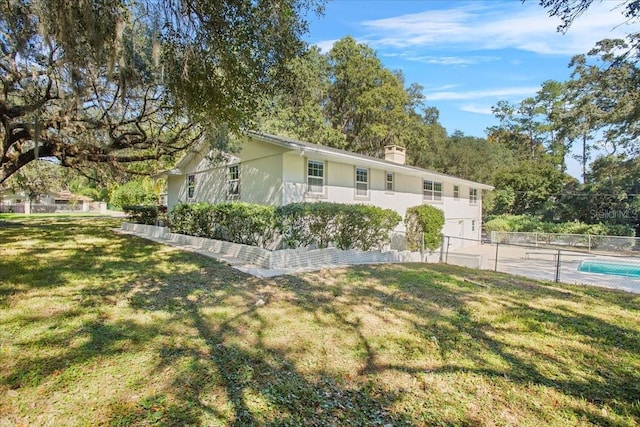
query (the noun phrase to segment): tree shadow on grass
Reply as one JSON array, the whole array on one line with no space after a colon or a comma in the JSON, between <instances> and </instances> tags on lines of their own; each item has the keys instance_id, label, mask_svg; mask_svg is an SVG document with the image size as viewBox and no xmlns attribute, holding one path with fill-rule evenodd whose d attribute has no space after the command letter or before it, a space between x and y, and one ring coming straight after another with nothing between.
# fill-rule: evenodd
<instances>
[{"instance_id":1,"label":"tree shadow on grass","mask_svg":"<svg viewBox=\"0 0 640 427\"><path fill-rule=\"evenodd\" d=\"M628 420L637 417L640 373L621 362L640 345L639 331L573 310L562 302L578 302L592 297L578 288L549 286L505 275L492 276L479 272L461 276L460 269L422 265L359 267L338 272L288 276L272 280L258 280L198 255L172 250L158 255L159 245L120 235L113 245L93 247L89 257L107 268L94 273L98 278L113 278L114 285L87 286L75 291L79 309L73 315L88 317L81 326L19 344L26 348L47 346L65 350L53 357L37 356L20 361L0 381L9 388L39 385L71 366L77 366L96 358L107 358L145 347L156 359L155 371L147 373L150 381L170 369L172 376L161 390L150 389L138 401L109 401L106 421L112 425L148 424L309 425L471 425L481 423L473 414L457 413L450 414L425 406L428 395L417 385L408 385L406 390L384 385L385 376L415 376L418 385L425 374L444 378L461 373L482 376L500 384L510 382L524 389L531 385L549 388L571 397L609 408ZM303 342L288 342L286 346L273 344L278 312L288 313L302 313L294 320L314 324L320 332L346 335L358 367L348 379L329 366L303 370L298 352L308 352ZM521 319L517 333L537 340L545 333L559 340L571 334L573 340L596 348L585 360L570 362L559 356L554 359L540 349L502 338L509 325L506 321L477 318L473 304L485 300L499 307L503 317ZM423 342L435 342L440 362L426 370L424 364L386 358L377 333L360 315L377 319L381 325L396 322L409 325L412 333ZM125 299L133 313L163 314L150 323L104 318L104 310ZM576 406L561 408L598 425L615 424L612 418ZM577 370L592 378L589 382L554 375L540 366L541 361L558 371ZM80 249L64 259L72 265L89 265ZM609 297L613 305L638 312L638 305ZM385 339L400 347L415 345L391 336ZM54 323L68 321L71 311L48 320ZM163 333L168 339L159 347L150 343ZM556 300L555 306L541 309L541 303ZM177 267L157 268L160 261ZM172 328L181 325L184 336ZM404 407L408 393L412 400ZM539 421L549 414L539 413ZM329 358L327 364L341 361ZM424 353L424 348L409 349Z\"/></svg>"}]
</instances>

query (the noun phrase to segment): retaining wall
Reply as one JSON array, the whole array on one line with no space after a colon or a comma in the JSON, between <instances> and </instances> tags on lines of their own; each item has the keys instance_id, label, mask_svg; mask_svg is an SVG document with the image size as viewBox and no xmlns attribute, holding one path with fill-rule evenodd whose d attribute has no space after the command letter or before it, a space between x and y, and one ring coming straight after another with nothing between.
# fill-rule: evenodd
<instances>
[{"instance_id":1,"label":"retaining wall","mask_svg":"<svg viewBox=\"0 0 640 427\"><path fill-rule=\"evenodd\" d=\"M257 247L229 242L173 233L168 228L148 225L123 222L121 226L122 230L193 247L199 249L210 251L225 257L235 258L260 267L268 269L302 268L315 267L326 265L350 265L380 263L420 262L420 254L416 252L389 250L391 251L375 251L341 250L336 248L316 249L298 248L272 251Z\"/></svg>"}]
</instances>

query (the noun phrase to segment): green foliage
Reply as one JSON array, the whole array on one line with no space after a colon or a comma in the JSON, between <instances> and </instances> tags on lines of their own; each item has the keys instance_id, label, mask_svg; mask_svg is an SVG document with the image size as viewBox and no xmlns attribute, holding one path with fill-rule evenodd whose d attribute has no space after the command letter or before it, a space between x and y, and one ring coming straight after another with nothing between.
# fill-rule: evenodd
<instances>
[{"instance_id":1,"label":"green foliage","mask_svg":"<svg viewBox=\"0 0 640 427\"><path fill-rule=\"evenodd\" d=\"M236 131L251 122L260 99L266 94L273 93L288 73L286 64L304 50L302 36L307 30L306 15L312 9L320 11L322 0L280 0L276 2L229 0L176 2L171 0L126 2L101 0L81 1L49 0L45 1L13 0L0 3L0 27L2 31L0 65L3 120L0 124L0 152L9 155L0 157L0 183L37 157L57 157L62 165L85 170L88 165L100 163L126 168L135 163L145 164L144 170L199 143L207 130L223 122Z\"/></svg>"},{"instance_id":2,"label":"green foliage","mask_svg":"<svg viewBox=\"0 0 640 427\"><path fill-rule=\"evenodd\" d=\"M315 203L295 203L279 207L276 210L279 221L279 228L286 246L293 248L302 247L308 247L314 245L320 248L326 248L335 238L338 226L337 213L340 208L336 203L320 202Z\"/></svg>"},{"instance_id":3,"label":"green foliage","mask_svg":"<svg viewBox=\"0 0 640 427\"><path fill-rule=\"evenodd\" d=\"M158 200L158 195L155 191L153 184L148 178L147 180L137 181L131 181L118 187L113 192L110 199L110 204L117 207L123 208L124 206L151 205L157 204Z\"/></svg>"},{"instance_id":4,"label":"green foliage","mask_svg":"<svg viewBox=\"0 0 640 427\"><path fill-rule=\"evenodd\" d=\"M276 237L281 236L285 246L293 248L315 246L319 248L325 248L332 244L341 249L353 249L368 250L381 247L390 241L389 234L401 220L400 216L393 210L364 205L352 205L333 203L299 203L278 207L238 202L228 202L216 204L201 203L195 204L180 204L174 207L169 215L170 228L173 232L268 248L272 247Z\"/></svg>"},{"instance_id":5,"label":"green foliage","mask_svg":"<svg viewBox=\"0 0 640 427\"><path fill-rule=\"evenodd\" d=\"M441 231L444 224L444 212L436 207L428 205L419 205L407 209L405 221L407 229L407 239L412 249L417 250L423 247L431 251L435 250L441 245L442 237Z\"/></svg>"},{"instance_id":6,"label":"green foliage","mask_svg":"<svg viewBox=\"0 0 640 427\"><path fill-rule=\"evenodd\" d=\"M191 204L184 203L175 206L169 214L170 227L173 232L249 245L257 246L265 248L271 246L274 240L276 229L276 221L275 210L274 206L269 206L239 202L227 202L216 204L203 203Z\"/></svg>"},{"instance_id":7,"label":"green foliage","mask_svg":"<svg viewBox=\"0 0 640 427\"><path fill-rule=\"evenodd\" d=\"M277 214L279 218L279 227L285 243L288 247L306 247L314 245L320 248L326 248L332 243L340 249L350 249L369 250L380 247L389 242L390 237L389 233L395 228L402 219L395 211L367 205L357 204L345 204L321 202L317 203L295 203L277 208Z\"/></svg>"},{"instance_id":8,"label":"green foliage","mask_svg":"<svg viewBox=\"0 0 640 427\"><path fill-rule=\"evenodd\" d=\"M354 248L366 251L375 248L379 248L390 242L390 233L402 220L401 216L396 212L390 209L383 209L369 205L354 204L350 205L340 205L338 219L339 223L335 242L337 247L341 249L349 249Z\"/></svg>"},{"instance_id":9,"label":"green foliage","mask_svg":"<svg viewBox=\"0 0 640 427\"><path fill-rule=\"evenodd\" d=\"M484 223L484 230L488 232L496 231L515 232L535 232L550 233L573 234L607 235L618 236L634 236L634 229L630 226L619 224L604 224L602 223L590 224L578 221L574 221L561 223L545 222L536 217L525 215L503 215L492 218Z\"/></svg>"},{"instance_id":10,"label":"green foliage","mask_svg":"<svg viewBox=\"0 0 640 427\"><path fill-rule=\"evenodd\" d=\"M497 174L495 180L496 189L503 190L501 204L496 206L510 211L497 212L519 215L527 214L534 215L541 214L554 203L556 195L561 193L566 176L560 172L550 162L543 159L530 159L521 161L512 167L504 169Z\"/></svg>"},{"instance_id":11,"label":"green foliage","mask_svg":"<svg viewBox=\"0 0 640 427\"><path fill-rule=\"evenodd\" d=\"M14 192L22 192L28 196L31 201L35 200L42 196L58 192L62 190L64 186L63 172L64 168L49 161L43 160L37 160L24 167L9 179L8 183Z\"/></svg>"},{"instance_id":12,"label":"green foliage","mask_svg":"<svg viewBox=\"0 0 640 427\"><path fill-rule=\"evenodd\" d=\"M138 206L126 205L121 207L127 216L129 221L134 223L152 225L156 225L160 214L164 212L164 207L154 206Z\"/></svg>"}]
</instances>

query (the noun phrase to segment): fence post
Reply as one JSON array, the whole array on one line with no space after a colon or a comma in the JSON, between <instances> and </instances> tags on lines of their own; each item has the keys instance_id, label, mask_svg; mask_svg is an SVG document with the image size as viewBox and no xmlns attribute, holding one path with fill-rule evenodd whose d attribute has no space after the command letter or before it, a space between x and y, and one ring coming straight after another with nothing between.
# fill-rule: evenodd
<instances>
[{"instance_id":1,"label":"fence post","mask_svg":"<svg viewBox=\"0 0 640 427\"><path fill-rule=\"evenodd\" d=\"M592 235L588 234L588 253L591 253L591 236Z\"/></svg>"},{"instance_id":2,"label":"fence post","mask_svg":"<svg viewBox=\"0 0 640 427\"><path fill-rule=\"evenodd\" d=\"M445 264L448 263L448 255L450 244L450 236L446 236L447 238L447 245L445 257Z\"/></svg>"},{"instance_id":3,"label":"fence post","mask_svg":"<svg viewBox=\"0 0 640 427\"><path fill-rule=\"evenodd\" d=\"M561 250L559 249L557 250L556 259L556 266L555 277L554 279L555 283L558 283L560 279L560 268L561 260L560 262L561 254Z\"/></svg>"},{"instance_id":4,"label":"fence post","mask_svg":"<svg viewBox=\"0 0 640 427\"><path fill-rule=\"evenodd\" d=\"M444 262L444 250L445 240L446 236L443 235L441 240L440 257L439 262L442 263Z\"/></svg>"},{"instance_id":5,"label":"fence post","mask_svg":"<svg viewBox=\"0 0 640 427\"><path fill-rule=\"evenodd\" d=\"M499 244L500 243L496 242L496 249L495 256L494 271L496 271L497 273L498 262Z\"/></svg>"}]
</instances>

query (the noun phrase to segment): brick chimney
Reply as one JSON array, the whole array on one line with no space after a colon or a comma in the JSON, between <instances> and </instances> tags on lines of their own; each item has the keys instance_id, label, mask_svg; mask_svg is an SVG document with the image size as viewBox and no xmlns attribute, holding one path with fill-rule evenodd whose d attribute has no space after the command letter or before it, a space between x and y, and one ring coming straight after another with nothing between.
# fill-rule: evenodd
<instances>
[{"instance_id":1,"label":"brick chimney","mask_svg":"<svg viewBox=\"0 0 640 427\"><path fill-rule=\"evenodd\" d=\"M404 165L406 160L406 151L405 147L394 145L389 145L384 147L385 151L385 160Z\"/></svg>"}]
</instances>

